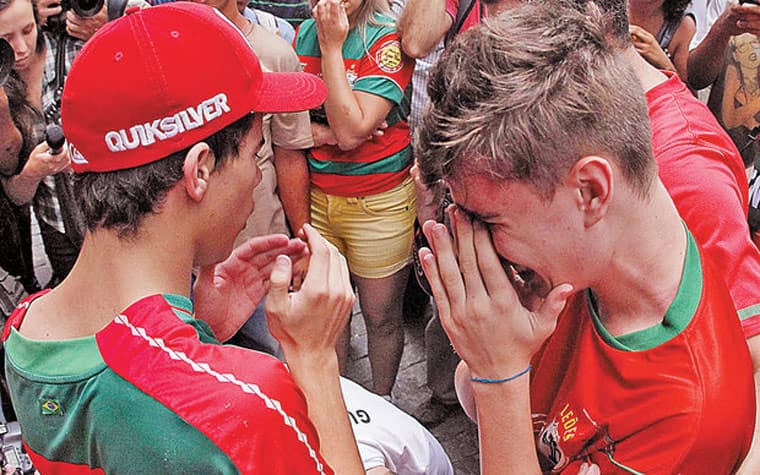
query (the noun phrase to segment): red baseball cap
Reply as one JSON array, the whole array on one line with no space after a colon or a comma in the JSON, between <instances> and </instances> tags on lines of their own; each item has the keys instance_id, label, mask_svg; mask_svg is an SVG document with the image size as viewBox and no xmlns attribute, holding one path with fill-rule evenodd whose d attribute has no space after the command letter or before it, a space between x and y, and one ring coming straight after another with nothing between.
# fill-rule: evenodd
<instances>
[{"instance_id":1,"label":"red baseball cap","mask_svg":"<svg viewBox=\"0 0 760 475\"><path fill-rule=\"evenodd\" d=\"M66 79L61 106L62 125L69 145L74 172L107 171L136 167L158 160L203 140L252 111L271 113L302 111L317 107L326 99L327 91L324 82L315 75L304 73L263 73L258 59L241 33L217 10L204 5L187 2L176 2L143 9L107 24L91 38L77 56Z\"/></svg>"}]
</instances>

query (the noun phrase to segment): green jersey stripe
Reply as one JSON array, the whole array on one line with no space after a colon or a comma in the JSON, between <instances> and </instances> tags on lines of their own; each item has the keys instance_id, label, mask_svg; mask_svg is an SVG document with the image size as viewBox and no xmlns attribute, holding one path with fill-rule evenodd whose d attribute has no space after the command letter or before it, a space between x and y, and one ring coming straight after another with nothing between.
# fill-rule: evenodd
<instances>
[{"instance_id":1,"label":"green jersey stripe","mask_svg":"<svg viewBox=\"0 0 760 475\"><path fill-rule=\"evenodd\" d=\"M347 176L361 176L374 174L399 172L407 168L411 162L411 148L408 146L399 152L377 161L373 162L347 162L325 161L317 160L313 158L309 157L309 166L311 171L315 173L324 173Z\"/></svg>"}]
</instances>

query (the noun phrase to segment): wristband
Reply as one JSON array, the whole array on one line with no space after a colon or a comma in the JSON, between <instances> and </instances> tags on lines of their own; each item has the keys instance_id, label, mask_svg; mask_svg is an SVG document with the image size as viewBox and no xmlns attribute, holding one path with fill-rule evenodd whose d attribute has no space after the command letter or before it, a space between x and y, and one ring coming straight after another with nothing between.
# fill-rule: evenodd
<instances>
[{"instance_id":1,"label":"wristband","mask_svg":"<svg viewBox=\"0 0 760 475\"><path fill-rule=\"evenodd\" d=\"M502 379L493 379L474 377L470 377L470 381L481 383L487 383L487 384L508 382L518 378L530 372L533 366L529 364L527 368L509 377Z\"/></svg>"}]
</instances>

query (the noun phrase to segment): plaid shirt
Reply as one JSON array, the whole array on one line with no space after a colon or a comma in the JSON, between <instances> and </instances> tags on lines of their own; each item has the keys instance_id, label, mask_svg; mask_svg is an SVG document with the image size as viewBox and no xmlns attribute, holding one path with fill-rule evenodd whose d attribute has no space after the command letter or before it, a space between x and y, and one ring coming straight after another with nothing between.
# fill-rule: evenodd
<instances>
[{"instance_id":1,"label":"plaid shirt","mask_svg":"<svg viewBox=\"0 0 760 475\"><path fill-rule=\"evenodd\" d=\"M43 74L42 95L42 109L47 122L51 122L51 118L59 122L58 111L60 97L56 98L57 93L56 68L56 54L60 40L47 33L43 33L46 49L45 66ZM33 201L35 210L38 217L60 232L65 234L65 228L61 211L61 205L57 195L53 176L47 176L41 182ZM85 42L67 36L64 44L65 50L64 77L68 72L75 57Z\"/></svg>"}]
</instances>

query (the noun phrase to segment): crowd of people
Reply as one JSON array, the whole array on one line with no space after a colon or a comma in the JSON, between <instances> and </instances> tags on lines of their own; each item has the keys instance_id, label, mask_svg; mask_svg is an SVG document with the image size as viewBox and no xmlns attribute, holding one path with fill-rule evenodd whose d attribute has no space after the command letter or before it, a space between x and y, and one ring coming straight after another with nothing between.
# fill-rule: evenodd
<instances>
[{"instance_id":1,"label":"crowd of people","mask_svg":"<svg viewBox=\"0 0 760 475\"><path fill-rule=\"evenodd\" d=\"M19 421L26 451L39 473L224 473L453 474L445 449L428 431L459 406L478 426L481 473L757 473L760 469L760 436L755 417L760 399L760 54L760 5L719 0L445 0L179 1L107 0L103 3L45 0L0 0L0 45L14 52L0 80L0 310L4 319L3 417ZM398 410L394 388L404 347L403 316L416 302L432 311L425 332L427 380L432 396L417 414ZM351 312L357 302L364 317L372 379L368 390L345 378ZM53 276L41 283L35 271L31 230L36 220ZM59 148L52 138L61 127L67 143Z\"/></svg>"}]
</instances>

